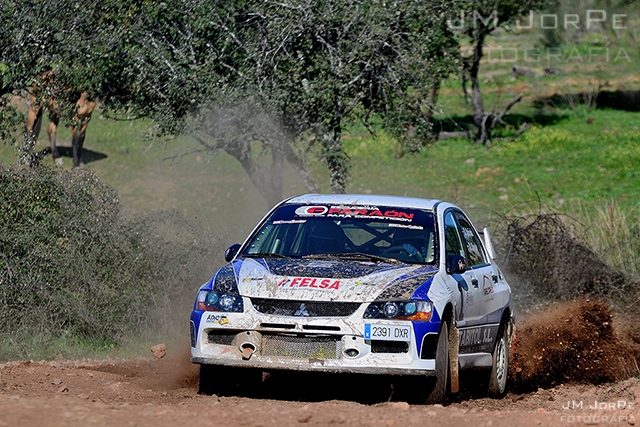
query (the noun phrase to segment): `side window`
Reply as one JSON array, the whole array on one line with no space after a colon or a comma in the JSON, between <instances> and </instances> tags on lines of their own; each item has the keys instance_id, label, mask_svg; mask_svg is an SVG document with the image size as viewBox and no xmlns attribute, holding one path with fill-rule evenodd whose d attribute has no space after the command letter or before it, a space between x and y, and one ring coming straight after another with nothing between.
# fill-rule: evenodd
<instances>
[{"instance_id":1,"label":"side window","mask_svg":"<svg viewBox=\"0 0 640 427\"><path fill-rule=\"evenodd\" d=\"M456 215L468 254L468 264L471 266L483 265L488 263L484 253L480 239L468 220L460 213L456 211Z\"/></svg>"},{"instance_id":2,"label":"side window","mask_svg":"<svg viewBox=\"0 0 640 427\"><path fill-rule=\"evenodd\" d=\"M458 231L457 225L452 212L447 212L444 219L445 235L445 245L447 254L455 254L465 256L462 243L461 237Z\"/></svg>"}]
</instances>

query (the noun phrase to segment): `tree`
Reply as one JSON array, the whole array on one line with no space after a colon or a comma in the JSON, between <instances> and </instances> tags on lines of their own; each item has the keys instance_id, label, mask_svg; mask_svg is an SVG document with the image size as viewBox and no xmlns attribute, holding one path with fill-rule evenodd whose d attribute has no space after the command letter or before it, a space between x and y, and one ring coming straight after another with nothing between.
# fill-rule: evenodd
<instances>
[{"instance_id":1,"label":"tree","mask_svg":"<svg viewBox=\"0 0 640 427\"><path fill-rule=\"evenodd\" d=\"M459 10L458 21L456 25L460 27L463 33L470 38L473 49L471 56L463 59L463 73L469 73L472 87L472 105L474 109L474 122L477 128L477 132L475 136L476 143L485 145L489 147L491 143L491 131L498 123L505 124L503 117L511 108L523 98L523 94L516 95L501 112L487 112L484 107L479 77L480 62L483 56L483 49L486 38L503 24L513 22L519 17L532 11L541 9L550 4L554 0L482 0L471 3Z\"/></svg>"},{"instance_id":2,"label":"tree","mask_svg":"<svg viewBox=\"0 0 640 427\"><path fill-rule=\"evenodd\" d=\"M388 4L375 2L295 0L283 3L266 1L224 2L192 0L175 5L146 5L140 9L143 26L135 48L129 50L135 109L153 117L161 132L180 132L195 135L203 148L212 152L225 151L238 159L268 201L279 198L277 167L283 155L310 182L290 145L304 137L320 148L321 158L330 170L332 192L344 192L349 172L348 158L340 142L345 123L355 119L368 123L372 114L382 115L389 130L408 141L427 134L429 106L422 94L432 92L440 80L455 69L458 56L454 38L440 17L443 10L422 2L398 1ZM251 161L251 141L258 141L262 150L272 152L272 166L263 168Z\"/></svg>"},{"instance_id":3,"label":"tree","mask_svg":"<svg viewBox=\"0 0 640 427\"><path fill-rule=\"evenodd\" d=\"M436 3L406 0L387 2L289 0L285 2L253 0L186 0L179 2L153 2L142 0L90 0L81 4L67 0L54 0L47 2L2 0L7 4L0 13L12 18L0 38L3 49L0 63L8 65L10 71L3 75L3 91L14 93L33 90L40 94L54 94L67 120L73 119L73 92L86 91L102 99L102 108L154 119L159 135L184 134L193 136L202 149L215 154L224 150L239 161L270 204L282 198L281 164L287 160L300 174L310 191L318 191L295 151L294 144L317 149L331 172L331 190L344 193L349 174L349 161L341 142L343 128L357 119L369 126L372 117L382 117L384 126L408 147L421 145L430 131L430 116L440 80L457 68L458 57L456 40L441 16L455 4L452 0ZM23 152L32 152L34 141L25 140Z\"/></svg>"},{"instance_id":4,"label":"tree","mask_svg":"<svg viewBox=\"0 0 640 427\"><path fill-rule=\"evenodd\" d=\"M266 33L274 35L271 43L258 55L271 71L267 78L259 77L270 84L269 90L278 104L277 108L294 121L299 129L311 128L322 148L322 155L331 172L331 190L337 193L344 192L348 176L348 159L342 147L341 138L345 122L356 119L368 125L373 113L383 117L385 127L407 144L424 139L430 130L428 115L431 108L425 95L438 87L440 81L455 69L457 57L457 44L440 16L444 9L422 2L398 1L387 4L380 2L363 3L355 0L338 2L326 1L300 1L285 8L275 3L268 5L263 15L272 18L265 22ZM279 46L276 52L268 47Z\"/></svg>"},{"instance_id":5,"label":"tree","mask_svg":"<svg viewBox=\"0 0 640 427\"><path fill-rule=\"evenodd\" d=\"M254 64L249 54L247 37L251 35L251 12L238 2L207 1L191 0L178 3L144 3L135 12L136 24L124 58L126 89L120 101L138 116L153 118L158 136L179 134L190 135L199 144L199 148L175 157L185 156L204 151L214 156L224 151L238 160L255 186L271 206L282 199L282 167L287 160L299 174L309 191L320 192L301 160L292 147L295 141L281 122L281 117L264 103L264 98L245 76Z\"/></svg>"},{"instance_id":6,"label":"tree","mask_svg":"<svg viewBox=\"0 0 640 427\"><path fill-rule=\"evenodd\" d=\"M121 74L120 59L127 37L126 30L130 29L127 11L134 2L89 0L81 3L69 0L54 0L43 2L32 0L17 1L3 0L0 9L2 28L0 34L0 75L2 79L0 107L4 113L0 122L0 136L9 141L18 123L24 123L24 118L7 102L12 97L30 93L36 96L36 102L48 107L54 105L65 124L70 124L75 113L75 104L80 93L86 91L92 96L107 100L123 87L118 79ZM32 157L35 139L26 136L20 150L21 161Z\"/></svg>"}]
</instances>

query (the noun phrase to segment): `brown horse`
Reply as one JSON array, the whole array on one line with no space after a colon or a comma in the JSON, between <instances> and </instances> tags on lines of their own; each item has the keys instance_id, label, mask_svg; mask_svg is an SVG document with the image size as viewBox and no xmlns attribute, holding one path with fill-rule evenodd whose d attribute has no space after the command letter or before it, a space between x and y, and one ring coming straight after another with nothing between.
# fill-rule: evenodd
<instances>
[{"instance_id":1,"label":"brown horse","mask_svg":"<svg viewBox=\"0 0 640 427\"><path fill-rule=\"evenodd\" d=\"M25 129L27 135L32 138L37 139L40 132L44 110L48 108L50 121L48 128L48 133L50 144L51 153L56 165L62 166L62 159L56 144L56 134L60 119L60 109L55 98L45 100L39 103L36 95L32 93L30 96L30 102ZM73 167L76 168L85 166L82 160L82 148L85 140L86 130L92 114L96 106L95 100L90 99L87 92L82 92L79 97L75 105L75 114L72 121L73 125L70 127L72 139Z\"/></svg>"}]
</instances>

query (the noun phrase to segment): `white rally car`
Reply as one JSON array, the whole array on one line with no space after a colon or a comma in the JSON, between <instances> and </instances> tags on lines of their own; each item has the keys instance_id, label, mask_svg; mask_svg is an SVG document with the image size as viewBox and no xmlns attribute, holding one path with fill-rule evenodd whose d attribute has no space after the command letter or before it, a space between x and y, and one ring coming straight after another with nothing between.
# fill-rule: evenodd
<instances>
[{"instance_id":1,"label":"white rally car","mask_svg":"<svg viewBox=\"0 0 640 427\"><path fill-rule=\"evenodd\" d=\"M225 255L227 262L198 292L191 318L191 362L201 365L200 392L208 392L216 381L216 366L397 375L432 376L434 385L428 396L428 401L442 401L447 393L458 391L458 371L466 369L486 369L489 376L488 393L493 396L505 394L510 340L513 333L513 314L510 288L494 260L494 251L486 228L482 239L466 215L455 205L435 200L369 195L306 195L287 199L276 206L265 216L243 244L229 247Z\"/></svg>"}]
</instances>

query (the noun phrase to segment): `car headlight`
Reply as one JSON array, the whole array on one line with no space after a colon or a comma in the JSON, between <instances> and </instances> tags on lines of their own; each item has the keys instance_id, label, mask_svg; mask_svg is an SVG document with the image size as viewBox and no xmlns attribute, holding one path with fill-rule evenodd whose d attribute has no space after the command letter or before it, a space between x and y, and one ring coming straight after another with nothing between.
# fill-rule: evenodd
<instances>
[{"instance_id":1,"label":"car headlight","mask_svg":"<svg viewBox=\"0 0 640 427\"><path fill-rule=\"evenodd\" d=\"M364 318L369 319L386 319L403 320L426 321L430 321L432 316L433 306L433 302L424 300L416 301L378 301L370 303L364 314Z\"/></svg>"},{"instance_id":2,"label":"car headlight","mask_svg":"<svg viewBox=\"0 0 640 427\"><path fill-rule=\"evenodd\" d=\"M197 296L196 303L196 310L211 311L236 312L244 312L244 307L242 297L238 295L226 294L205 290L200 290Z\"/></svg>"}]
</instances>

